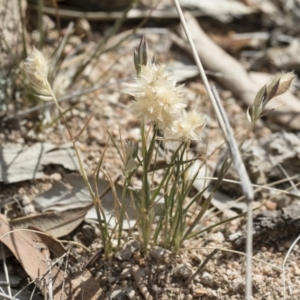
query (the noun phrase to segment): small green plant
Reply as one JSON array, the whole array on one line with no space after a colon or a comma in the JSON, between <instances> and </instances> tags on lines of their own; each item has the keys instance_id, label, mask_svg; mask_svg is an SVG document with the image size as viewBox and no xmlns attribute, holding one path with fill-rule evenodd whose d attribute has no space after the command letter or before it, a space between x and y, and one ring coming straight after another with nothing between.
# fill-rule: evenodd
<instances>
[{"instance_id":1,"label":"small green plant","mask_svg":"<svg viewBox=\"0 0 300 300\"><path fill-rule=\"evenodd\" d=\"M126 92L133 96L134 100L131 105L131 110L141 121L141 145L139 149L137 144L129 142L123 147L123 152L118 149L124 163L124 174L125 180L123 197L117 201L116 217L118 221L118 227L117 234L120 248L123 226L123 222L126 217L126 194L131 193L136 213L136 222L140 240L146 253L150 245L159 245L177 251L185 240L198 234L207 228L198 227L201 220L210 205L210 201L214 192L222 181L230 165L230 161L223 165L221 174L210 197L205 200L198 215L188 216L193 205L198 203L205 190L200 191L192 197L189 196L197 175L189 176L189 169L196 159L188 159L191 140L200 140L201 131L205 125L205 117L195 111L187 112L182 86L178 85L171 75L165 71L165 66L156 64L154 58L148 59L146 42L143 37L139 46L134 52L134 62L137 73L136 82L126 85ZM32 86L42 100L54 102L67 129L78 159L81 174L87 186L96 208L103 245L106 256L112 254L112 247L111 242L112 234L109 229L109 223L106 219L97 188L97 183L100 171L105 174L114 190L114 182L101 168L104 157L104 153L100 159L94 175L94 191L91 186L83 165L76 141L88 124L88 121L77 137L73 136L66 122L62 111L47 79L49 68L44 56L35 48L25 62L25 69ZM246 112L251 125L240 144L240 148L264 110L266 104L274 97L285 92L291 85L294 78L293 72L276 76L259 90L252 107ZM133 189L131 183L133 177L138 169L142 172L141 189ZM177 148L174 152L163 150L168 142L177 142ZM156 185L153 180L155 172L159 172L161 180ZM157 160L159 151L163 152L165 160L164 164ZM158 202L163 203L158 206Z\"/></svg>"},{"instance_id":2,"label":"small green plant","mask_svg":"<svg viewBox=\"0 0 300 300\"><path fill-rule=\"evenodd\" d=\"M132 112L141 119L141 146L138 166L142 169L142 187L140 191L136 190L132 192L137 214L137 224L142 242L144 251L147 251L149 244L161 244L165 247L178 250L185 238L187 217L190 206L199 200L203 190L191 199L187 199L195 178L189 178L189 169L194 160L188 160L187 156L191 140L200 140L199 135L205 124L205 117L195 111L187 112L182 86L178 86L170 74L165 71L165 66L155 64L155 59L148 60L147 45L143 37L139 46L134 52L134 62L137 73L137 77L134 83L126 85L128 93L134 97L131 107ZM162 166L158 165L156 160L159 147L162 143L166 144L171 141L179 143L177 148L170 156L165 153L166 163ZM159 219L155 231L152 227L156 216L156 205L159 198L163 198L163 207L160 211ZM161 181L156 187L153 182L153 173L162 170ZM164 138L158 138L163 132ZM150 124L148 130L146 124Z\"/></svg>"}]
</instances>

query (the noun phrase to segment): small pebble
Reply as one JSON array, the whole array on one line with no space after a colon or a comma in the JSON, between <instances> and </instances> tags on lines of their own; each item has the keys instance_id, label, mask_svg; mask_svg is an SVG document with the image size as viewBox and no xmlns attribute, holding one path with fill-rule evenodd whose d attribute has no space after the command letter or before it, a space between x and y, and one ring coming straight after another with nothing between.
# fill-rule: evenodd
<instances>
[{"instance_id":1,"label":"small pebble","mask_svg":"<svg viewBox=\"0 0 300 300\"><path fill-rule=\"evenodd\" d=\"M50 178L56 181L60 181L62 179L62 175L59 173L54 173L50 175Z\"/></svg>"},{"instance_id":2,"label":"small pebble","mask_svg":"<svg viewBox=\"0 0 300 300\"><path fill-rule=\"evenodd\" d=\"M267 209L267 210L272 211L276 210L277 208L277 203L276 203L273 201L267 200L264 204Z\"/></svg>"},{"instance_id":3,"label":"small pebble","mask_svg":"<svg viewBox=\"0 0 300 300\"><path fill-rule=\"evenodd\" d=\"M123 269L121 275L120 274L120 279L123 280L132 276L132 274L131 269Z\"/></svg>"},{"instance_id":4,"label":"small pebble","mask_svg":"<svg viewBox=\"0 0 300 300\"><path fill-rule=\"evenodd\" d=\"M94 240L96 238L96 234L93 226L89 224L87 224L82 226L82 232L86 239L87 238L89 240Z\"/></svg>"},{"instance_id":5,"label":"small pebble","mask_svg":"<svg viewBox=\"0 0 300 300\"><path fill-rule=\"evenodd\" d=\"M109 284L110 283L114 283L117 279L116 277L112 276L111 275L108 279Z\"/></svg>"},{"instance_id":6,"label":"small pebble","mask_svg":"<svg viewBox=\"0 0 300 300\"><path fill-rule=\"evenodd\" d=\"M108 299L113 300L120 300L125 299L126 296L124 291L120 289L121 290L116 290L112 292Z\"/></svg>"},{"instance_id":7,"label":"small pebble","mask_svg":"<svg viewBox=\"0 0 300 300\"><path fill-rule=\"evenodd\" d=\"M140 245L137 241L133 240L127 242L124 246L120 251L116 253L115 257L119 260L121 261L125 260L129 260L134 254L136 252L140 249Z\"/></svg>"},{"instance_id":8,"label":"small pebble","mask_svg":"<svg viewBox=\"0 0 300 300\"><path fill-rule=\"evenodd\" d=\"M155 259L155 260L159 262L163 262L167 263L171 260L170 259L171 252L163 248L159 247L155 247L151 249L150 248L149 254L150 252L151 257Z\"/></svg>"},{"instance_id":9,"label":"small pebble","mask_svg":"<svg viewBox=\"0 0 300 300\"><path fill-rule=\"evenodd\" d=\"M35 207L31 204L27 205L23 208L23 210L24 214L27 215L33 214L35 211Z\"/></svg>"},{"instance_id":10,"label":"small pebble","mask_svg":"<svg viewBox=\"0 0 300 300\"><path fill-rule=\"evenodd\" d=\"M25 206L31 204L31 200L30 199L27 195L23 195L22 200L22 205Z\"/></svg>"},{"instance_id":11,"label":"small pebble","mask_svg":"<svg viewBox=\"0 0 300 300\"><path fill-rule=\"evenodd\" d=\"M211 274L205 271L204 271L201 277L201 281L202 283L207 285L211 285L213 281L213 278Z\"/></svg>"},{"instance_id":12,"label":"small pebble","mask_svg":"<svg viewBox=\"0 0 300 300\"><path fill-rule=\"evenodd\" d=\"M218 232L211 234L211 239L216 243L220 244L224 242L225 238L223 233L219 231L220 232Z\"/></svg>"},{"instance_id":13,"label":"small pebble","mask_svg":"<svg viewBox=\"0 0 300 300\"><path fill-rule=\"evenodd\" d=\"M296 276L299 276L300 274L300 269L297 265L296 263L291 263L292 266L294 270Z\"/></svg>"},{"instance_id":14,"label":"small pebble","mask_svg":"<svg viewBox=\"0 0 300 300\"><path fill-rule=\"evenodd\" d=\"M208 293L204 290L200 288L196 288L193 293L193 297L201 297L207 294Z\"/></svg>"},{"instance_id":15,"label":"small pebble","mask_svg":"<svg viewBox=\"0 0 300 300\"><path fill-rule=\"evenodd\" d=\"M199 263L202 263L202 259L200 255L199 254L195 252L191 252L190 256L191 258L192 259Z\"/></svg>"},{"instance_id":16,"label":"small pebble","mask_svg":"<svg viewBox=\"0 0 300 300\"><path fill-rule=\"evenodd\" d=\"M177 276L179 276L183 278L184 279L188 279L193 273L192 269L186 264L185 263L180 265L175 269L174 274Z\"/></svg>"},{"instance_id":17,"label":"small pebble","mask_svg":"<svg viewBox=\"0 0 300 300\"><path fill-rule=\"evenodd\" d=\"M162 293L161 292L161 288L159 287L155 284L153 284L151 288L153 293L156 294Z\"/></svg>"},{"instance_id":18,"label":"small pebble","mask_svg":"<svg viewBox=\"0 0 300 300\"><path fill-rule=\"evenodd\" d=\"M127 297L130 299L135 299L135 291L133 289L129 289L126 293Z\"/></svg>"}]
</instances>

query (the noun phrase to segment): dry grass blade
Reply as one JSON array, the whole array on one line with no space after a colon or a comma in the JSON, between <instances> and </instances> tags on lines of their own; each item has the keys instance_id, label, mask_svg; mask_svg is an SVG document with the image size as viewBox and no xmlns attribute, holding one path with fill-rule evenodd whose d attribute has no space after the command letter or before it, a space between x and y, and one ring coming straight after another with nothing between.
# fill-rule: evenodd
<instances>
[{"instance_id":1,"label":"dry grass blade","mask_svg":"<svg viewBox=\"0 0 300 300\"><path fill-rule=\"evenodd\" d=\"M43 110L44 109L54 106L56 104L53 102L46 102L48 103L43 103L33 107L20 111L13 115L9 115L5 116L2 120L7 121L11 119L17 118L19 119L28 115L34 112ZM97 85L90 88L84 89L67 95L57 99L58 104L59 103L67 101L73 98L80 97L80 96L89 94L102 88L104 86L102 85Z\"/></svg>"},{"instance_id":2,"label":"dry grass blade","mask_svg":"<svg viewBox=\"0 0 300 300\"><path fill-rule=\"evenodd\" d=\"M230 155L238 173L243 192L247 201L252 201L254 197L254 194L252 186L244 164L237 144L235 140L234 135L227 116L215 87L213 87L212 90L219 110L222 118L222 122L224 123L226 132L225 138L230 152Z\"/></svg>"},{"instance_id":3,"label":"dry grass blade","mask_svg":"<svg viewBox=\"0 0 300 300\"><path fill-rule=\"evenodd\" d=\"M85 130L90 122L94 115L94 112L93 112L88 119L81 130L80 131L75 138L75 142L76 141L80 138L81 135Z\"/></svg>"},{"instance_id":4,"label":"dry grass blade","mask_svg":"<svg viewBox=\"0 0 300 300\"><path fill-rule=\"evenodd\" d=\"M174 0L181 22L187 37L192 50L193 55L201 77L207 91L208 95L218 119L219 125L224 135L229 147L231 154L238 154L239 160L240 161L236 161L235 157L231 157L237 164L236 166L238 170L242 171L243 175L244 181L243 189L246 194L248 206L250 209L248 209L248 215L247 226L248 230L247 245L247 263L246 286L246 299L250 300L252 293L251 270L252 248L252 237L251 233L252 227L252 210L250 207L250 204L254 196L252 187L248 176L246 172L244 172L245 168L239 154L233 135L231 128L224 112L222 109L222 105L218 104L217 100L211 91L210 86L196 49L191 36L183 14L178 0ZM225 124L225 119L227 121ZM244 170L240 169L243 168Z\"/></svg>"}]
</instances>

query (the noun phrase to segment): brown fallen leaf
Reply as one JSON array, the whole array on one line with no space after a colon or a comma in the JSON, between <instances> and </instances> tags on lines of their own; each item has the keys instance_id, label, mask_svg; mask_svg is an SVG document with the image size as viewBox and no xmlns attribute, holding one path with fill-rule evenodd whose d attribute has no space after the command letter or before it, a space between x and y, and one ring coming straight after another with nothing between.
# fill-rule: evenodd
<instances>
[{"instance_id":1,"label":"brown fallen leaf","mask_svg":"<svg viewBox=\"0 0 300 300\"><path fill-rule=\"evenodd\" d=\"M51 250L52 258L58 258L65 254L67 251L66 249L61 242L54 237L50 234L36 227L32 226L28 226L28 229L31 230L37 234L45 245L47 246L47 248ZM74 257L71 258L74 259Z\"/></svg>"},{"instance_id":2,"label":"brown fallen leaf","mask_svg":"<svg viewBox=\"0 0 300 300\"><path fill-rule=\"evenodd\" d=\"M253 78L254 75L250 76L239 62L228 54L209 38L207 34L202 29L197 21L190 13L186 12L185 16L190 32L195 44L197 51L205 69L223 75L216 78L221 84L232 92L237 98L241 99L246 106L252 105L259 89L269 81L261 78L258 80ZM270 104L275 110L268 113L266 117L271 119L275 122L280 124L290 129L296 130L300 130L300 103L298 99L290 93L286 93L273 99ZM187 52L191 53L190 47L184 47ZM181 35L185 37L184 33Z\"/></svg>"},{"instance_id":3,"label":"brown fallen leaf","mask_svg":"<svg viewBox=\"0 0 300 300\"><path fill-rule=\"evenodd\" d=\"M73 174L69 174L64 177L63 181L59 181L54 183L51 189L48 190L38 196L32 201L37 211L47 212L48 211L60 211L62 212L68 210L77 209L80 207L86 207L92 203L91 196L81 175ZM100 194L105 190L109 189L101 199L102 207L106 218L109 222L110 226L114 228L118 222L115 213L116 203L119 201L115 198L117 194L118 199L122 199L123 195L123 187L118 184L115 185L116 195L112 192L109 182L100 178L98 181L98 189ZM133 227L136 221L134 209L130 195L127 191L124 201L126 201L126 212L129 218L124 220L123 225L123 229L128 229ZM95 208L92 205L86 217L88 219L98 220ZM93 178L89 177L90 185L94 186Z\"/></svg>"},{"instance_id":4,"label":"brown fallen leaf","mask_svg":"<svg viewBox=\"0 0 300 300\"><path fill-rule=\"evenodd\" d=\"M63 211L58 212L54 211L41 213L37 215L32 215L15 219L10 222L14 229L23 228L28 228L28 226L34 226L42 230L47 232L53 236L57 238L65 236L74 230L84 219L87 213L92 206L93 208L93 204L91 204L82 208L74 208Z\"/></svg>"},{"instance_id":5,"label":"brown fallen leaf","mask_svg":"<svg viewBox=\"0 0 300 300\"><path fill-rule=\"evenodd\" d=\"M87 299L95 300L102 299L102 290L97 282L86 269L78 274L66 274L64 270L60 270L58 266L53 265L51 269L51 278L49 275L49 254L51 251L42 239L38 233L26 230L21 230L13 231L12 227L5 216L0 213L0 241L6 245L21 264L26 272L33 281L34 279L41 292L48 293L47 289L51 279L53 298L53 300L76 300ZM54 238L52 244L59 243ZM45 290L43 284L47 285Z\"/></svg>"}]
</instances>

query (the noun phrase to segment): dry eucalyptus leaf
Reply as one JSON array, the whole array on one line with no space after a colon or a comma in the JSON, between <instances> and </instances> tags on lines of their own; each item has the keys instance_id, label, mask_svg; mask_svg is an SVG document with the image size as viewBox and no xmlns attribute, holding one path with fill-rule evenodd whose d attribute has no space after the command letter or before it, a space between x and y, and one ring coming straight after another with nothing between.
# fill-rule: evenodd
<instances>
[{"instance_id":1,"label":"dry eucalyptus leaf","mask_svg":"<svg viewBox=\"0 0 300 300\"><path fill-rule=\"evenodd\" d=\"M45 231L53 236L57 238L65 236L74 230L84 219L89 209L91 208L92 204L86 207L82 208L74 208L59 212L54 211L41 213L37 215L32 215L12 220L11 223L14 229L21 228L28 228L28 226L33 226Z\"/></svg>"},{"instance_id":2,"label":"dry eucalyptus leaf","mask_svg":"<svg viewBox=\"0 0 300 300\"><path fill-rule=\"evenodd\" d=\"M54 264L51 269L51 277L47 276L43 277L43 281L36 280L49 273L50 253L52 249L45 244L40 234L27 230L17 231L13 231L12 227L5 216L0 213L0 220L1 224L0 229L1 242L5 244L22 265L24 269L31 279L36 281L37 286L45 293L45 298L48 293L47 289L44 287L49 287L49 280L51 280L53 296L53 300L66 299L83 299L83 294L86 300L87 299L95 300L100 298L102 291L99 285L87 270L83 270L80 274L68 274L64 271L60 270L58 266ZM60 243L56 240L52 239L51 248L56 243Z\"/></svg>"},{"instance_id":3,"label":"dry eucalyptus leaf","mask_svg":"<svg viewBox=\"0 0 300 300\"><path fill-rule=\"evenodd\" d=\"M37 210L44 212L51 211L63 212L68 210L72 210L86 207L92 203L92 200L88 190L81 176L72 174L64 177L64 182L55 182L51 189L41 194L32 201ZM110 190L100 199L107 219L112 227L116 226L117 220L115 217L115 212L118 205L112 190ZM136 221L134 215L134 210L129 193L127 193L125 203L127 210L128 220L124 220L123 228L126 229L132 228ZM108 188L110 187L109 182L100 178L98 188L100 194ZM97 221L97 216L94 206L88 212L85 219L91 219ZM115 186L118 199L121 201L122 197L123 187L119 185ZM92 188L93 186L93 179L92 177L89 178Z\"/></svg>"},{"instance_id":4,"label":"dry eucalyptus leaf","mask_svg":"<svg viewBox=\"0 0 300 300\"><path fill-rule=\"evenodd\" d=\"M58 147L50 143L37 143L29 147L19 144L7 144L0 148L0 182L10 183L34 179L45 177L45 173L43 171L44 167L51 164L60 165L65 169L72 170L79 170L78 165L74 150L67 146Z\"/></svg>"}]
</instances>

